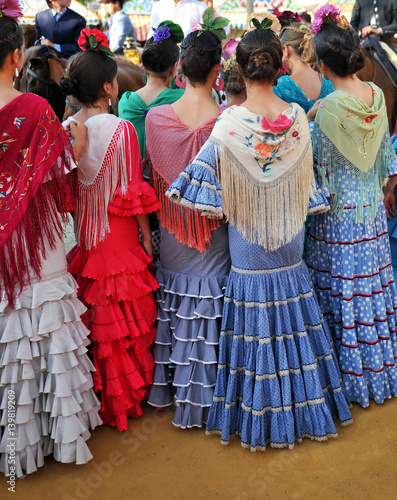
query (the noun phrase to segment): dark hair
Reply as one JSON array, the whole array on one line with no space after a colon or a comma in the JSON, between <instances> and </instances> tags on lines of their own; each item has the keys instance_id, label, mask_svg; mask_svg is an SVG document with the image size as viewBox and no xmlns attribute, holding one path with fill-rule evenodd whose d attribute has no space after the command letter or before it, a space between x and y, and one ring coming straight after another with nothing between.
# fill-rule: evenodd
<instances>
[{"instance_id":1,"label":"dark hair","mask_svg":"<svg viewBox=\"0 0 397 500\"><path fill-rule=\"evenodd\" d=\"M233 66L230 70L221 72L221 76L224 82L224 89L225 93L233 95L238 95L246 91L245 83L238 70L237 66Z\"/></svg>"},{"instance_id":2,"label":"dark hair","mask_svg":"<svg viewBox=\"0 0 397 500\"><path fill-rule=\"evenodd\" d=\"M121 9L123 8L124 0L106 0L106 3L111 3L116 4L114 3L118 2Z\"/></svg>"},{"instance_id":3,"label":"dark hair","mask_svg":"<svg viewBox=\"0 0 397 500\"><path fill-rule=\"evenodd\" d=\"M222 45L218 36L211 32L206 30L202 31L201 30L192 32L186 36L181 45L181 61L182 71L192 85L196 83L205 83L213 67L221 61Z\"/></svg>"},{"instance_id":4,"label":"dark hair","mask_svg":"<svg viewBox=\"0 0 397 500\"><path fill-rule=\"evenodd\" d=\"M301 15L300 16L302 20L302 21L310 24L312 23L312 19L311 15L307 12L303 12L299 14Z\"/></svg>"},{"instance_id":5,"label":"dark hair","mask_svg":"<svg viewBox=\"0 0 397 500\"><path fill-rule=\"evenodd\" d=\"M101 96L103 86L106 82L111 83L117 74L117 64L114 58L110 57L101 51L96 52L92 50L88 50L76 54L70 58L68 63L67 72L61 79L60 84L61 91L67 95L73 95L77 100L83 104L91 104L97 101Z\"/></svg>"},{"instance_id":6,"label":"dark hair","mask_svg":"<svg viewBox=\"0 0 397 500\"><path fill-rule=\"evenodd\" d=\"M280 41L277 36L273 31L268 29L264 30L255 29L244 36L241 40L237 47L236 54L236 60L240 67L244 77L249 80L264 82L273 84L282 66L282 50Z\"/></svg>"},{"instance_id":7,"label":"dark hair","mask_svg":"<svg viewBox=\"0 0 397 500\"><path fill-rule=\"evenodd\" d=\"M16 49L21 49L23 45L24 40L23 31L20 25L15 21L10 18L4 16L0 18L0 68L2 67L9 53L13 52Z\"/></svg>"},{"instance_id":8,"label":"dark hair","mask_svg":"<svg viewBox=\"0 0 397 500\"><path fill-rule=\"evenodd\" d=\"M46 0L46 2L49 8L52 8L52 0Z\"/></svg>"},{"instance_id":9,"label":"dark hair","mask_svg":"<svg viewBox=\"0 0 397 500\"><path fill-rule=\"evenodd\" d=\"M324 23L320 31L316 34L314 39L315 43L315 50L318 60L323 62L328 67L338 76L343 77L355 73L364 67L365 63L365 58L360 46L360 39L356 32L351 29L342 29L334 23Z\"/></svg>"},{"instance_id":10,"label":"dark hair","mask_svg":"<svg viewBox=\"0 0 397 500\"><path fill-rule=\"evenodd\" d=\"M142 63L146 70L157 74L165 79L167 70L173 66L179 59L179 48L177 44L169 38L155 43L152 36L146 43L141 58Z\"/></svg>"}]
</instances>

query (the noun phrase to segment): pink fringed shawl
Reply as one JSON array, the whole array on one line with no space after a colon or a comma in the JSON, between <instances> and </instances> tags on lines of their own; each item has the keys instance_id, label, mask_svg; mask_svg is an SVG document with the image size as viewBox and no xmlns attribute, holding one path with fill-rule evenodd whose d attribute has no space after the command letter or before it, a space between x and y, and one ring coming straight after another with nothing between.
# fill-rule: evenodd
<instances>
[{"instance_id":1,"label":"pink fringed shawl","mask_svg":"<svg viewBox=\"0 0 397 500\"><path fill-rule=\"evenodd\" d=\"M216 122L215 118L207 121L197 129L193 130L181 122L169 104L151 109L146 118L146 144L152 169L152 175L155 189L160 202L160 208L159 219L162 225L181 243L198 250L203 253L211 238L211 232L220 226L220 221L202 216L196 211L177 205L164 195L170 185L191 162L209 137Z\"/></svg>"}]
</instances>

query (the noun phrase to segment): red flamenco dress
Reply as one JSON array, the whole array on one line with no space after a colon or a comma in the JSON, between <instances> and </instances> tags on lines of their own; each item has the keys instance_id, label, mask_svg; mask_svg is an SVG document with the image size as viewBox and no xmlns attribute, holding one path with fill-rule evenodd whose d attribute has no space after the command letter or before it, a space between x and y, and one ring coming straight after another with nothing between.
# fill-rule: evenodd
<instances>
[{"instance_id":1,"label":"red flamenco dress","mask_svg":"<svg viewBox=\"0 0 397 500\"><path fill-rule=\"evenodd\" d=\"M79 298L86 304L88 311L82 318L91 333L91 353L96 371L93 375L95 391L100 392L101 404L100 415L105 425L116 426L118 430L127 430L127 416L137 417L142 414L141 405L145 400L153 380L154 360L150 347L155 337L156 304L152 293L159 285L147 268L151 260L145 252L139 241L139 228L135 215L149 213L158 209L158 201L153 189L143 179L138 145L135 129L128 122L109 115L100 115L87 120L88 136L88 147L79 164L80 203L75 223L78 245L72 249L68 255L69 272L74 276L79 286ZM103 147L100 166L93 176L90 167L98 158L100 147ZM100 132L104 125L108 134L108 139ZM102 122L104 116L111 124Z\"/></svg>"}]
</instances>

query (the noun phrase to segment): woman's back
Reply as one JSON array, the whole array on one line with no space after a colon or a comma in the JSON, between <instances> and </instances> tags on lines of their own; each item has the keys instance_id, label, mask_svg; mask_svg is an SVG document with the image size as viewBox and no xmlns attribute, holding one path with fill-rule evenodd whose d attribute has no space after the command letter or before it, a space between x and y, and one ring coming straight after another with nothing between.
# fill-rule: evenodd
<instances>
[{"instance_id":1,"label":"woman's back","mask_svg":"<svg viewBox=\"0 0 397 500\"><path fill-rule=\"evenodd\" d=\"M199 129L201 127L208 121L216 119L220 112L220 108L212 99L208 99L208 96L204 96L200 93L195 94L197 95L184 96L180 99L172 104L172 108L181 123L193 130Z\"/></svg>"}]
</instances>

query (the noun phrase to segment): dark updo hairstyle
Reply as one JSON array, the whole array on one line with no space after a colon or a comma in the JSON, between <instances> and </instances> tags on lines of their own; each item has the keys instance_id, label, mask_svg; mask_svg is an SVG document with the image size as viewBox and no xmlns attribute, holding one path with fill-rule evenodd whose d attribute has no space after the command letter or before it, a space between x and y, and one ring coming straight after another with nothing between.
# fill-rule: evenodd
<instances>
[{"instance_id":1,"label":"dark updo hairstyle","mask_svg":"<svg viewBox=\"0 0 397 500\"><path fill-rule=\"evenodd\" d=\"M159 42L155 42L152 36L146 43L141 58L142 64L148 72L153 72L165 80L166 79L168 70L179 60L179 47L170 37Z\"/></svg>"},{"instance_id":2,"label":"dark updo hairstyle","mask_svg":"<svg viewBox=\"0 0 397 500\"><path fill-rule=\"evenodd\" d=\"M233 95L239 95L246 92L246 89L244 81L241 76L236 65L235 65L229 70L221 72L221 76L224 82L224 89L225 93Z\"/></svg>"},{"instance_id":3,"label":"dark updo hairstyle","mask_svg":"<svg viewBox=\"0 0 397 500\"><path fill-rule=\"evenodd\" d=\"M360 39L356 32L349 28L345 30L334 23L325 23L324 21L322 28L314 37L315 45L315 50L318 60L321 61L337 75L341 77L354 74L364 67L365 63L365 58L360 46Z\"/></svg>"},{"instance_id":4,"label":"dark updo hairstyle","mask_svg":"<svg viewBox=\"0 0 397 500\"><path fill-rule=\"evenodd\" d=\"M0 68L2 67L8 55L16 49L21 50L23 45L24 41L23 31L21 27L17 22L10 18L6 16L2 16L0 19Z\"/></svg>"},{"instance_id":5,"label":"dark updo hairstyle","mask_svg":"<svg viewBox=\"0 0 397 500\"><path fill-rule=\"evenodd\" d=\"M117 74L117 64L114 58L107 55L103 51L86 50L88 51L78 53L70 58L68 63L67 72L61 79L60 84L61 91L66 95L72 95L81 103L86 105L95 103L102 95L103 87L105 83L111 83Z\"/></svg>"},{"instance_id":6,"label":"dark updo hairstyle","mask_svg":"<svg viewBox=\"0 0 397 500\"><path fill-rule=\"evenodd\" d=\"M213 67L221 61L222 47L221 41L216 34L207 30L197 30L187 35L181 44L181 61L182 71L192 85L199 83L206 83Z\"/></svg>"},{"instance_id":7,"label":"dark updo hairstyle","mask_svg":"<svg viewBox=\"0 0 397 500\"><path fill-rule=\"evenodd\" d=\"M275 33L269 29L255 29L246 34L241 40L237 47L236 54L236 59L244 77L248 80L268 83L273 85L282 66L282 50L280 41Z\"/></svg>"}]
</instances>

